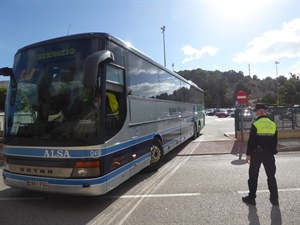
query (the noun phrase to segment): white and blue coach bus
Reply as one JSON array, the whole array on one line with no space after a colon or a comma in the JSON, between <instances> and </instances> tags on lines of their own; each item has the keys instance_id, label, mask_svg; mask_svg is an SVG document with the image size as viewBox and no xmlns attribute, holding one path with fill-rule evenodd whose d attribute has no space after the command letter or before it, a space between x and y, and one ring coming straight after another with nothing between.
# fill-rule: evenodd
<instances>
[{"instance_id":1,"label":"white and blue coach bus","mask_svg":"<svg viewBox=\"0 0 300 225\"><path fill-rule=\"evenodd\" d=\"M15 56L13 68L0 68L0 75L10 76L5 105L4 156L3 180L8 186L39 191L84 195L100 195L108 192L141 170L154 171L160 167L164 155L188 139L197 137L205 124L203 90L184 78L160 65L118 38L105 33L85 33L57 38L33 44L18 50ZM96 116L88 118L83 115L88 110L87 103L92 101L95 96L100 97L101 104L96 110ZM114 110L108 114L108 108Z\"/></svg>"}]
</instances>

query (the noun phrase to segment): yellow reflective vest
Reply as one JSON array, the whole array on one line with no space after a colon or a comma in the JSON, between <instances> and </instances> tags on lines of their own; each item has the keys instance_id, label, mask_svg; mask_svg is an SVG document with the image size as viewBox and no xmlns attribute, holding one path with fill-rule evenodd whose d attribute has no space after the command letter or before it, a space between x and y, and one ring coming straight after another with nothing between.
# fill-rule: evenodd
<instances>
[{"instance_id":1,"label":"yellow reflective vest","mask_svg":"<svg viewBox=\"0 0 300 225\"><path fill-rule=\"evenodd\" d=\"M106 95L107 96L109 100L109 104L113 114L118 118L119 116L119 105L115 95L109 92L107 92Z\"/></svg>"},{"instance_id":2,"label":"yellow reflective vest","mask_svg":"<svg viewBox=\"0 0 300 225\"><path fill-rule=\"evenodd\" d=\"M273 136L275 134L276 130L276 123L271 120L268 118L261 118L253 123L257 130L257 135L260 136Z\"/></svg>"}]
</instances>

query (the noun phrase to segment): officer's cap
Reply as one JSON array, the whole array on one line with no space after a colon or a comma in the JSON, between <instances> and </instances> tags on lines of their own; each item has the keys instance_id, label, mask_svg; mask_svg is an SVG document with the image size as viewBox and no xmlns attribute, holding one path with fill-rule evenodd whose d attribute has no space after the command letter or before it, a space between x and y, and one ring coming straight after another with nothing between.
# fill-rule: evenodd
<instances>
[{"instance_id":1,"label":"officer's cap","mask_svg":"<svg viewBox=\"0 0 300 225\"><path fill-rule=\"evenodd\" d=\"M267 110L268 109L266 105L262 103L257 103L255 107L254 111L257 110L262 109Z\"/></svg>"}]
</instances>

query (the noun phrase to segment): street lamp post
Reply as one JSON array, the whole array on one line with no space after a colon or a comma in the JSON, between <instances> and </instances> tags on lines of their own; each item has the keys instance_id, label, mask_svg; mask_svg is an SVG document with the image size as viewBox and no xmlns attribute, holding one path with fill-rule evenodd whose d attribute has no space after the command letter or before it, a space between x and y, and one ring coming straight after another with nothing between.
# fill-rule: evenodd
<instances>
[{"instance_id":1,"label":"street lamp post","mask_svg":"<svg viewBox=\"0 0 300 225\"><path fill-rule=\"evenodd\" d=\"M278 66L277 65L281 62L275 61L276 71L276 99L277 103L276 101L277 105L279 105L279 97L278 94L279 96L278 91Z\"/></svg>"},{"instance_id":2,"label":"street lamp post","mask_svg":"<svg viewBox=\"0 0 300 225\"><path fill-rule=\"evenodd\" d=\"M172 67L173 73L174 71L174 64L173 62Z\"/></svg>"},{"instance_id":3,"label":"street lamp post","mask_svg":"<svg viewBox=\"0 0 300 225\"><path fill-rule=\"evenodd\" d=\"M164 65L166 68L166 60L165 45L165 26L161 27L161 28L163 35L163 43L164 57Z\"/></svg>"}]
</instances>

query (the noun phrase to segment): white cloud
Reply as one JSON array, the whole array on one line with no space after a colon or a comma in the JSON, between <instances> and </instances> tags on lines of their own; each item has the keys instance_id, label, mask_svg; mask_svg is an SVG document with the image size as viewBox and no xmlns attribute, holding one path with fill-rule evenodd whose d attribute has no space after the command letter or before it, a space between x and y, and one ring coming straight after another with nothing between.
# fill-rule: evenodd
<instances>
[{"instance_id":1,"label":"white cloud","mask_svg":"<svg viewBox=\"0 0 300 225\"><path fill-rule=\"evenodd\" d=\"M295 58L300 56L300 18L297 18L289 22L283 24L282 29L278 30L273 30L265 32L261 37L257 37L247 44L247 49L243 52L237 53L233 59L234 62L245 62L252 63L263 62L267 62L277 60L281 58Z\"/></svg>"},{"instance_id":2,"label":"white cloud","mask_svg":"<svg viewBox=\"0 0 300 225\"><path fill-rule=\"evenodd\" d=\"M300 75L300 61L295 62L293 65L290 66L289 71L290 72L293 74Z\"/></svg>"},{"instance_id":3,"label":"white cloud","mask_svg":"<svg viewBox=\"0 0 300 225\"><path fill-rule=\"evenodd\" d=\"M182 49L183 53L188 56L183 60L182 64L183 63L186 63L190 61L199 59L201 57L205 54L214 55L218 52L219 49L212 46L205 46L200 50L198 50L194 48L189 45L185 45Z\"/></svg>"}]
</instances>

